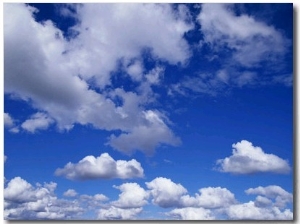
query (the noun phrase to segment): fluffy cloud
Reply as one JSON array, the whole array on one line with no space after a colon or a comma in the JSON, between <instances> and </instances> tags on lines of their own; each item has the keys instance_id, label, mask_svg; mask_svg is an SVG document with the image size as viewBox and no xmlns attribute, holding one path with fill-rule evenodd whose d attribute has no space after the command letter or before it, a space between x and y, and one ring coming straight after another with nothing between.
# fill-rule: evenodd
<instances>
[{"instance_id":1,"label":"fluffy cloud","mask_svg":"<svg viewBox=\"0 0 300 224\"><path fill-rule=\"evenodd\" d=\"M293 195L280 187L275 185L269 185L271 186L263 187L260 186L256 188L251 188L246 190L245 192L248 194L254 194L266 196L268 198L275 199L275 201L274 205L278 207L283 208L285 207L287 203L292 203L293 201ZM260 202L261 200L257 201ZM258 198L261 199L261 198L262 197Z\"/></svg>"},{"instance_id":2,"label":"fluffy cloud","mask_svg":"<svg viewBox=\"0 0 300 224\"><path fill-rule=\"evenodd\" d=\"M73 189L68 189L67 191L63 193L64 196L69 197L73 197L77 196L78 193Z\"/></svg>"},{"instance_id":3,"label":"fluffy cloud","mask_svg":"<svg viewBox=\"0 0 300 224\"><path fill-rule=\"evenodd\" d=\"M134 208L126 209L118 208L113 206L111 207L106 209L104 208L99 210L97 219L112 220L127 220L136 219L136 217L142 210L142 208Z\"/></svg>"},{"instance_id":4,"label":"fluffy cloud","mask_svg":"<svg viewBox=\"0 0 300 224\"><path fill-rule=\"evenodd\" d=\"M211 211L207 209L201 208L187 207L185 208L178 208L166 213L167 215L172 217L176 219L187 220L214 220L215 218L211 213Z\"/></svg>"},{"instance_id":5,"label":"fluffy cloud","mask_svg":"<svg viewBox=\"0 0 300 224\"><path fill-rule=\"evenodd\" d=\"M90 124L97 129L112 130L121 130L122 134L118 136L112 136L109 144L118 150L127 153L137 149L149 153L162 143L166 144L177 145L178 140L165 122L158 123L148 119L149 111L143 109L148 102L149 97L152 93L151 85L158 84L163 70L144 71L144 67L140 58L144 49L149 49L151 56L174 64L179 63L184 63L190 56L189 46L182 36L194 26L188 22L189 13L185 5L179 5L176 10L167 4L88 4L71 7L76 13L71 13L78 23L68 31L73 34L67 40L61 31L50 20L39 23L35 21L34 16L38 12L35 8L21 4L4 4L4 43L5 47L4 56L4 81L6 94L11 94L29 103L36 109L43 112L26 121L22 125L23 129L33 132L38 129L46 129L52 121L62 130L69 130L76 124L86 125ZM104 88L111 84L112 72L116 70L120 60L124 62L127 71L136 81L143 80L139 89L147 89L147 95L144 90L139 94L123 91L120 97L125 98L133 96L135 100L131 101L131 108L124 99L122 106L117 106L111 96L110 92L115 92L116 88L111 85L108 89ZM159 127L161 136L156 136L152 129ZM67 16L66 12L66 8L62 8L62 15ZM128 141L141 142L131 146ZM100 92L92 89L95 85ZM90 80L95 80L91 86ZM156 33L161 34L158 39ZM133 60L133 64L127 63Z\"/></svg>"},{"instance_id":6,"label":"fluffy cloud","mask_svg":"<svg viewBox=\"0 0 300 224\"><path fill-rule=\"evenodd\" d=\"M56 188L56 183L45 183L44 186L37 184L35 187L20 177L16 177L10 180L4 190L4 218L10 220L17 219L21 220L44 219L67 219L72 217L75 218L82 214L83 210L77 202L68 201L59 199L54 195L54 191Z\"/></svg>"},{"instance_id":7,"label":"fluffy cloud","mask_svg":"<svg viewBox=\"0 0 300 224\"><path fill-rule=\"evenodd\" d=\"M150 182L146 182L146 186L150 189L150 192L153 198L152 202L157 205L164 208L180 206L181 202L181 197L187 193L187 191L181 184L177 184L173 182L169 179L161 177L157 177L159 178L156 178Z\"/></svg>"},{"instance_id":8,"label":"fluffy cloud","mask_svg":"<svg viewBox=\"0 0 300 224\"><path fill-rule=\"evenodd\" d=\"M35 114L31 116L31 118L22 123L21 127L27 131L33 133L37 130L40 129L44 130L48 128L51 123L53 123L53 120L46 115L46 114L38 112L38 113Z\"/></svg>"},{"instance_id":9,"label":"fluffy cloud","mask_svg":"<svg viewBox=\"0 0 300 224\"><path fill-rule=\"evenodd\" d=\"M227 209L227 214L230 219L247 220L254 220L252 219L261 220L289 220L293 219L293 214L288 208L283 211L276 207L275 206L270 208L257 207L253 201L250 201L250 202L242 204L232 205Z\"/></svg>"},{"instance_id":10,"label":"fluffy cloud","mask_svg":"<svg viewBox=\"0 0 300 224\"><path fill-rule=\"evenodd\" d=\"M293 213L288 207L292 202L292 194L275 185L264 187L249 188L245 192L250 195L254 194L258 195L254 201L242 203L236 201L233 194L225 188L217 187L208 187L199 189L200 195L198 194L194 197L189 196L187 191L182 185L174 183L170 179L159 177L146 184L149 190L145 190L138 183L125 183L119 186L112 186L121 191L117 200L111 201L104 195L100 193L93 195L79 195L74 189L70 189L63 193L65 197L76 197L75 201L57 198L54 191L56 190L57 184L52 182L48 183L32 185L20 177L16 177L5 183L4 194L4 218L10 220L16 219L23 220L52 219L82 219L87 217L91 218L90 214L95 213L95 219L109 219L113 220L124 219L137 219L139 214L142 212L150 197L153 197L153 203L163 208L172 207L176 207L174 209L164 213L168 219L197 220L207 220L236 219L243 220L247 219L270 220L289 220L293 219Z\"/></svg>"},{"instance_id":11,"label":"fluffy cloud","mask_svg":"<svg viewBox=\"0 0 300 224\"><path fill-rule=\"evenodd\" d=\"M112 205L119 208L136 208L141 207L148 203L147 200L149 196L149 193L142 188L136 183L125 183L119 186L114 186L115 188L120 190L122 192L119 196L119 200L112 202Z\"/></svg>"},{"instance_id":12,"label":"fluffy cloud","mask_svg":"<svg viewBox=\"0 0 300 224\"><path fill-rule=\"evenodd\" d=\"M12 127L14 124L14 122L12 118L8 113L4 113L4 126L7 127Z\"/></svg>"},{"instance_id":13,"label":"fluffy cloud","mask_svg":"<svg viewBox=\"0 0 300 224\"><path fill-rule=\"evenodd\" d=\"M19 128L16 126L15 121L10 115L9 113L4 113L4 126L5 128L9 128L9 131L13 133L17 133L19 132Z\"/></svg>"},{"instance_id":14,"label":"fluffy cloud","mask_svg":"<svg viewBox=\"0 0 300 224\"><path fill-rule=\"evenodd\" d=\"M232 152L232 156L217 160L218 170L222 172L227 172L237 174L245 174L261 172L288 173L289 173L291 169L287 161L284 160L275 155L266 153L259 147L253 146L251 142L244 140L232 145L233 149Z\"/></svg>"},{"instance_id":15,"label":"fluffy cloud","mask_svg":"<svg viewBox=\"0 0 300 224\"><path fill-rule=\"evenodd\" d=\"M104 153L97 157L91 156L87 156L81 160L76 164L70 162L63 168L59 168L55 171L55 175L59 176L63 176L71 180L78 180L101 179L105 179L118 178L125 179L143 177L144 173L140 163L133 159L129 161L119 160L115 161L108 153Z\"/></svg>"},{"instance_id":16,"label":"fluffy cloud","mask_svg":"<svg viewBox=\"0 0 300 224\"><path fill-rule=\"evenodd\" d=\"M192 205L201 207L206 208L214 208L225 207L229 205L237 203L236 202L236 198L235 200L234 194L225 188L217 187L206 187L208 188L203 188L199 189L200 195L196 193L196 197L189 197L183 198L183 204L187 204L190 206Z\"/></svg>"}]
</instances>

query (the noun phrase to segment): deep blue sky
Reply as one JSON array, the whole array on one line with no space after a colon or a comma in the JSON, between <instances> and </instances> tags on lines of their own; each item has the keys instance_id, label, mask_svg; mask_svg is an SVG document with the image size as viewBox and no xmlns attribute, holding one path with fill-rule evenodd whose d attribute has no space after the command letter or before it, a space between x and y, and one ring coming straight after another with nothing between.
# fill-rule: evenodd
<instances>
[{"instance_id":1,"label":"deep blue sky","mask_svg":"<svg viewBox=\"0 0 300 224\"><path fill-rule=\"evenodd\" d=\"M137 4L121 5L89 4L77 5L55 4L4 4L4 141L5 207L4 215L6 219L205 219L292 219L293 212L293 4L251 4L209 5L193 4L167 5ZM88 156L98 157L107 152L115 166L123 161L123 166L115 168L105 160L78 162ZM109 199L96 201L95 194L103 194ZM90 196L88 208L83 198L84 193ZM45 183L57 183L53 192ZM18 185L21 193L13 193Z\"/></svg>"}]
</instances>

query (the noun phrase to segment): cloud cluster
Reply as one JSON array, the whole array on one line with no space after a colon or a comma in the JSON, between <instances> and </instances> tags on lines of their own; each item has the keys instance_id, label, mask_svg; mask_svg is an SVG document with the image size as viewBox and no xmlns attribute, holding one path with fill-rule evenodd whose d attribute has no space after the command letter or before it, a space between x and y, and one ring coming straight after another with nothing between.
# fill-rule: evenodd
<instances>
[{"instance_id":1,"label":"cloud cluster","mask_svg":"<svg viewBox=\"0 0 300 224\"><path fill-rule=\"evenodd\" d=\"M44 113L39 112L23 122L22 127L32 133L39 129L47 129L52 122L61 130L69 130L76 124L86 125L91 123L94 128L110 131L115 130L121 130L121 136L112 136L108 144L120 151L128 153L138 150L144 151L149 154L153 153L154 149L161 144L178 145L178 140L161 116L153 110L145 110L144 107L153 94L151 86L159 84L163 71L159 66L145 70L141 58L144 51L148 49L152 57L173 64L179 63L184 64L190 55L189 46L183 37L186 32L193 28L192 23L188 22L189 13L185 5L179 5L175 10L170 4L88 4L73 6L76 13L72 14L78 23L68 31L77 35L70 35L69 39L65 38L62 31L55 26L52 21L48 20L41 23L35 21L34 16L38 11L34 8L24 4L4 4L4 72L5 94L11 94L27 102L36 109ZM127 91L112 85L111 79L120 61L132 79L140 82L139 89L145 89L139 93ZM124 100L119 107L111 96L118 95ZM133 138L138 139L142 142L131 147L128 143ZM161 122L157 122L148 118L149 113L155 114ZM152 130L157 128L161 131L159 136ZM62 12L66 12L66 8L61 8ZM65 16L70 13L61 13ZM160 38L156 37L159 32Z\"/></svg>"},{"instance_id":2,"label":"cloud cluster","mask_svg":"<svg viewBox=\"0 0 300 224\"><path fill-rule=\"evenodd\" d=\"M16 177L9 181L4 191L4 218L9 220L20 219L24 220L41 219L66 219L79 217L83 213L84 209L80 207L78 203L74 201L68 201L59 199L55 196L54 191L56 188L56 183L45 183L43 187L39 184L35 187L33 186L23 179L19 177Z\"/></svg>"},{"instance_id":3,"label":"cloud cluster","mask_svg":"<svg viewBox=\"0 0 300 224\"><path fill-rule=\"evenodd\" d=\"M237 174L247 174L261 172L267 172L280 173L284 174L289 173L291 169L287 161L282 159L275 155L265 153L260 147L256 147L252 145L252 143L246 140L242 140L242 141L232 145L233 149L232 152L232 156L217 160L216 165L217 163L217 170L223 172L227 172Z\"/></svg>"},{"instance_id":4,"label":"cloud cluster","mask_svg":"<svg viewBox=\"0 0 300 224\"><path fill-rule=\"evenodd\" d=\"M190 196L187 190L182 185L164 177L158 177L149 182L145 182L147 189L145 189L136 183L124 183L118 186L112 186L121 191L117 200L109 201L109 198L100 193L93 195L80 194L73 189L69 189L62 195L73 200L59 199L54 192L57 188L57 184L52 182L50 183L32 185L20 177L16 177L7 182L4 191L4 217L9 220L18 219L25 219L29 220L40 219L82 219L85 215L94 213L95 219L116 220L123 219L127 220L136 219L143 211L146 215L145 205L148 205L151 199L153 206L158 206L162 208L172 208L172 210L163 213L166 218L188 220L240 219L243 220L247 219L268 220L289 220L293 219L293 212L286 207L293 202L293 195L286 191L279 186L273 185L263 187L261 186L245 190L246 194L253 195L258 195L254 201L244 202L237 201L232 193L228 189L219 187L208 187L199 189L200 194L195 194L195 196Z\"/></svg>"},{"instance_id":5,"label":"cloud cluster","mask_svg":"<svg viewBox=\"0 0 300 224\"><path fill-rule=\"evenodd\" d=\"M55 171L55 175L59 176L63 176L68 179L73 180L79 180L102 179L108 179L117 178L126 179L135 178L139 178L144 176L144 171L140 163L133 159L129 161L121 160L115 161L108 153L104 153L97 157L91 156L87 156L78 162L79 163L74 164L70 162L66 164L64 168L59 168Z\"/></svg>"}]
</instances>

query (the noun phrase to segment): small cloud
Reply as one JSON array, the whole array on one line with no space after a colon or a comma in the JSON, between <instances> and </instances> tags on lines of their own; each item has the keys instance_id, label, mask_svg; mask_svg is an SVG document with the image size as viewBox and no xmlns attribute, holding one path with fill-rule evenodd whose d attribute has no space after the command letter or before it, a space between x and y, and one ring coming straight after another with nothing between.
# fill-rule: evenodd
<instances>
[{"instance_id":1,"label":"small cloud","mask_svg":"<svg viewBox=\"0 0 300 224\"><path fill-rule=\"evenodd\" d=\"M63 193L64 196L69 197L73 197L77 196L78 193L73 189L68 189L67 191Z\"/></svg>"},{"instance_id":2,"label":"small cloud","mask_svg":"<svg viewBox=\"0 0 300 224\"><path fill-rule=\"evenodd\" d=\"M4 113L4 126L5 128L9 128L9 131L13 133L17 133L19 132L19 128L17 127L15 123L17 122L11 117L12 116L8 113Z\"/></svg>"},{"instance_id":3,"label":"small cloud","mask_svg":"<svg viewBox=\"0 0 300 224\"><path fill-rule=\"evenodd\" d=\"M64 168L59 168L55 171L55 175L59 176L63 176L71 180L81 180L102 179L110 179L115 178L126 179L135 178L139 177L139 178L144 176L144 172L141 164L134 159L130 160L131 161L119 160L115 161L108 153L104 153L97 157L91 156L87 156L78 162L79 163L74 164L70 162L66 164Z\"/></svg>"},{"instance_id":4,"label":"small cloud","mask_svg":"<svg viewBox=\"0 0 300 224\"><path fill-rule=\"evenodd\" d=\"M251 142L244 140L232 145L233 149L232 156L217 160L216 165L217 163L217 170L221 172L226 172L236 174L246 174L262 172L269 172L286 174L290 172L291 169L287 161L282 159L275 155L266 153L259 147L253 146Z\"/></svg>"},{"instance_id":5,"label":"small cloud","mask_svg":"<svg viewBox=\"0 0 300 224\"><path fill-rule=\"evenodd\" d=\"M31 118L22 123L21 127L27 131L33 133L38 129L44 130L48 128L50 124L54 122L54 120L47 116L49 115L39 112L31 116Z\"/></svg>"},{"instance_id":6,"label":"small cloud","mask_svg":"<svg viewBox=\"0 0 300 224\"><path fill-rule=\"evenodd\" d=\"M105 209L107 208L100 209L98 213L98 217L97 218L101 220L127 220L136 219L136 216L140 213L141 213L143 209L141 208L131 208L127 209L119 208L112 206L112 207Z\"/></svg>"},{"instance_id":7,"label":"small cloud","mask_svg":"<svg viewBox=\"0 0 300 224\"><path fill-rule=\"evenodd\" d=\"M173 164L173 162L169 160L165 159L164 158L164 162L169 164Z\"/></svg>"},{"instance_id":8,"label":"small cloud","mask_svg":"<svg viewBox=\"0 0 300 224\"><path fill-rule=\"evenodd\" d=\"M170 216L176 219L185 220L214 220L215 218L212 214L211 210L202 208L188 207L184 208L177 208L166 213L166 215Z\"/></svg>"}]
</instances>

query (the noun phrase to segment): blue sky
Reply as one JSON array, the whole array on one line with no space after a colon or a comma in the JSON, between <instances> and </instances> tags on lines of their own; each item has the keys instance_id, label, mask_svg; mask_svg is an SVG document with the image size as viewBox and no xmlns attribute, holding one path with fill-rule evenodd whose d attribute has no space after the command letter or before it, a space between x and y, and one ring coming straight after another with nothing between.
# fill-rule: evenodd
<instances>
[{"instance_id":1,"label":"blue sky","mask_svg":"<svg viewBox=\"0 0 300 224\"><path fill-rule=\"evenodd\" d=\"M229 219L288 220L293 219L293 34L293 4L67 4L4 4L4 184L4 219L175 219L218 220Z\"/></svg>"}]
</instances>

